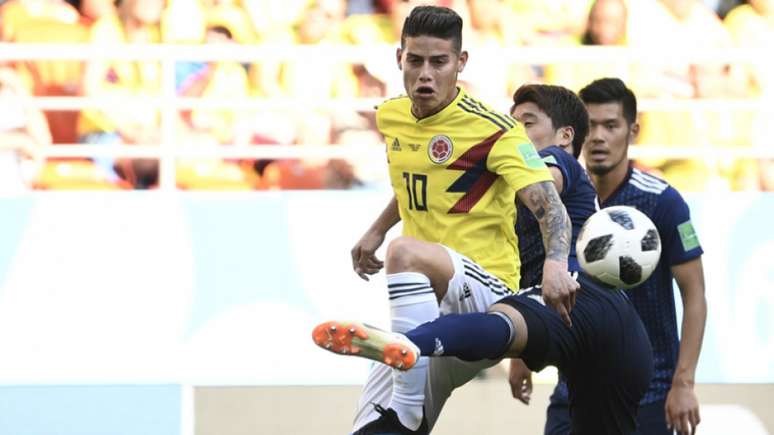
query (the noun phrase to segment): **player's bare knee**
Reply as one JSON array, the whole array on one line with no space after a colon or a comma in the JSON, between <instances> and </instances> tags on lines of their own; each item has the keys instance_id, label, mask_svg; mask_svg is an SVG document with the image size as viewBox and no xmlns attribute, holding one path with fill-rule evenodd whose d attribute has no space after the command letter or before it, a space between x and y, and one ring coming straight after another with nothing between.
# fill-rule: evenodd
<instances>
[{"instance_id":1,"label":"player's bare knee","mask_svg":"<svg viewBox=\"0 0 774 435\"><path fill-rule=\"evenodd\" d=\"M488 310L489 313L496 312L501 313L508 317L515 330L514 338L509 349L503 357L519 357L524 350L526 346L528 338L528 330L526 322L522 314L516 309L510 305L502 303L494 303Z\"/></svg>"},{"instance_id":2,"label":"player's bare knee","mask_svg":"<svg viewBox=\"0 0 774 435\"><path fill-rule=\"evenodd\" d=\"M445 248L439 244L423 242L409 237L399 237L391 242L387 250L385 265L386 273L391 274L407 272L413 272L420 273L428 277L437 296L440 300L445 296L449 282L454 275L454 265L452 260Z\"/></svg>"},{"instance_id":3,"label":"player's bare knee","mask_svg":"<svg viewBox=\"0 0 774 435\"><path fill-rule=\"evenodd\" d=\"M424 243L410 237L402 237L395 238L388 246L386 255L385 264L387 273L418 272L422 272L422 262L421 255L419 251L419 246Z\"/></svg>"}]
</instances>

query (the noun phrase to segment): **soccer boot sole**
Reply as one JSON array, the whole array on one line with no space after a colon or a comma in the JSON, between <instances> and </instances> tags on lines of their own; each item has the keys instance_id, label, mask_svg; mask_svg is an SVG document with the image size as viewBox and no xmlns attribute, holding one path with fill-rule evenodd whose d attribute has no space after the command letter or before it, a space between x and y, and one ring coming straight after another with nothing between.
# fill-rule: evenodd
<instances>
[{"instance_id":1,"label":"soccer boot sole","mask_svg":"<svg viewBox=\"0 0 774 435\"><path fill-rule=\"evenodd\" d=\"M408 370L415 365L419 356L419 352L411 342L396 335L371 326L355 322L329 321L318 325L313 329L312 337L315 343L322 348L336 354L358 356L379 362L400 370Z\"/></svg>"}]
</instances>

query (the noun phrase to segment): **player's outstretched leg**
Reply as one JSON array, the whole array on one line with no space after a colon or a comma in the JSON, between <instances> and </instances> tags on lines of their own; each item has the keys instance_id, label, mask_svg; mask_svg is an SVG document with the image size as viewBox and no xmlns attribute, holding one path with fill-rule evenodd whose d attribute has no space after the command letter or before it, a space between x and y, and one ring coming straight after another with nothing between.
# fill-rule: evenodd
<instances>
[{"instance_id":1,"label":"player's outstretched leg","mask_svg":"<svg viewBox=\"0 0 774 435\"><path fill-rule=\"evenodd\" d=\"M371 326L355 322L329 321L316 326L313 331L313 339L317 345L333 353L364 357L404 371L413 367L420 356L454 356L467 361L476 361L484 359L498 359L506 354L514 338L515 333L513 323L503 312L485 313L450 314L429 322L425 323L404 334L387 332Z\"/></svg>"},{"instance_id":2,"label":"player's outstretched leg","mask_svg":"<svg viewBox=\"0 0 774 435\"><path fill-rule=\"evenodd\" d=\"M379 362L400 370L408 370L415 365L419 357L419 349L402 334L387 332L371 326L355 322L329 321L320 324L314 328L312 335L314 341L318 346L331 352L343 355L359 356Z\"/></svg>"}]
</instances>

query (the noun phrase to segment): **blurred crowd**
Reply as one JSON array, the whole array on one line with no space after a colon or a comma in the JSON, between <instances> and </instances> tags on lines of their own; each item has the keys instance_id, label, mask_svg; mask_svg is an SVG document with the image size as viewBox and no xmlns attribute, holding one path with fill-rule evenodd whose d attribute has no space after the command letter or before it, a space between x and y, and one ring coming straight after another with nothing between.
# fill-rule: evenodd
<instances>
[{"instance_id":1,"label":"blurred crowd","mask_svg":"<svg viewBox=\"0 0 774 435\"><path fill-rule=\"evenodd\" d=\"M774 0L727 1L723 0L430 0L118 0L0 0L0 39L4 42L36 43L41 42L92 44L108 51L120 43L319 45L397 45L404 18L415 5L432 3L452 7L466 19L464 43L472 58L461 78L464 86L484 101L507 102L514 90L527 81L557 84L576 90L600 76L619 76L631 84L640 99L704 99L718 101L761 99L762 109L738 110L718 105L702 110L652 108L642 112L639 144L700 148L699 159L639 159L638 164L663 176L682 190L774 190L774 164L771 160L720 156L713 149L723 147L774 147L763 127L774 118L774 65L762 52L774 44ZM143 189L158 186L158 160L137 158L43 159L39 148L54 143L157 145L161 139L160 113L147 106L123 103L121 96L161 96L161 65L152 61L4 61L0 51L0 193L33 187L44 189L74 188ZM175 69L175 90L178 96L230 99L296 98L306 100L381 98L402 93L401 77L389 52L358 64L343 63L322 54L287 60L266 58L243 64L235 62L179 62ZM373 110L332 110L311 105L267 110L196 109L179 112L174 125L175 146L201 148L232 145L331 144L379 148L384 146L374 128ZM286 189L349 188L383 182L383 161L322 159L240 160L194 158L177 160L177 186L184 189ZM585 45L626 46L645 50L636 62L583 62L528 65L503 58L498 49L514 47L572 47ZM746 47L761 49L761 61L748 64L722 62L695 64L661 60L657 54L664 47L699 49ZM116 102L78 111L40 111L25 103L29 96L93 96Z\"/></svg>"}]
</instances>

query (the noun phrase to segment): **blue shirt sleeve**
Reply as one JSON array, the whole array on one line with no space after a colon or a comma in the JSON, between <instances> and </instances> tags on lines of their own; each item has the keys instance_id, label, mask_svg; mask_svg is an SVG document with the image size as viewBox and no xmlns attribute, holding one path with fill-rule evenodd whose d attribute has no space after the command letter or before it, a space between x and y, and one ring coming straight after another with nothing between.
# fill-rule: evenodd
<instances>
[{"instance_id":1,"label":"blue shirt sleeve","mask_svg":"<svg viewBox=\"0 0 774 435\"><path fill-rule=\"evenodd\" d=\"M571 165L568 159L576 160L574 157L559 147L554 145L539 151L539 154L547 166L552 166L559 169L563 177L563 186L560 196L567 192L572 191L578 178L577 169L580 165Z\"/></svg>"},{"instance_id":2,"label":"blue shirt sleeve","mask_svg":"<svg viewBox=\"0 0 774 435\"><path fill-rule=\"evenodd\" d=\"M689 261L702 255L703 251L694 227L691 221L689 207L677 190L670 186L660 196L658 205L654 214L654 223L658 229L662 245L662 258L670 267Z\"/></svg>"}]
</instances>

